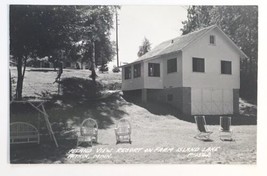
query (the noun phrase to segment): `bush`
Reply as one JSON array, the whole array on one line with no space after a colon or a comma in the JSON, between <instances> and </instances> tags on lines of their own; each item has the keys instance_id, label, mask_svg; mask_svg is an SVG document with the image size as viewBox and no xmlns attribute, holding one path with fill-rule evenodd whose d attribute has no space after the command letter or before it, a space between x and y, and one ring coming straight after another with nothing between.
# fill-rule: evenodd
<instances>
[{"instance_id":1,"label":"bush","mask_svg":"<svg viewBox=\"0 0 267 176\"><path fill-rule=\"evenodd\" d=\"M119 73L120 71L119 67L115 67L111 70L115 73Z\"/></svg>"},{"instance_id":2,"label":"bush","mask_svg":"<svg viewBox=\"0 0 267 176\"><path fill-rule=\"evenodd\" d=\"M73 78L66 78L62 79L61 83L61 87L62 95L64 98L65 99L93 99L98 97L99 95L100 97L100 91L103 90L103 85L102 85L98 82L94 83L92 80L81 78L71 77Z\"/></svg>"},{"instance_id":3,"label":"bush","mask_svg":"<svg viewBox=\"0 0 267 176\"><path fill-rule=\"evenodd\" d=\"M109 70L107 66L108 65L104 65L100 67L99 70L99 71L103 72L107 72Z\"/></svg>"},{"instance_id":4,"label":"bush","mask_svg":"<svg viewBox=\"0 0 267 176\"><path fill-rule=\"evenodd\" d=\"M108 90L121 90L121 85L122 87L121 83L115 82L116 83L111 83L104 86L105 89Z\"/></svg>"}]
</instances>

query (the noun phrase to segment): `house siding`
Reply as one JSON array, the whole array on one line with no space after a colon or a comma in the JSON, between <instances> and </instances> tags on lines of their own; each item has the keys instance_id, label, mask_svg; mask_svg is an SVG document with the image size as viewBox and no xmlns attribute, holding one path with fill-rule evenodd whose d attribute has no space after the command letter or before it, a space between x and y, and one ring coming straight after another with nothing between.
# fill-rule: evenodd
<instances>
[{"instance_id":1,"label":"house siding","mask_svg":"<svg viewBox=\"0 0 267 176\"><path fill-rule=\"evenodd\" d=\"M191 114L196 115L200 114L207 115L234 114L238 109L237 105L238 101L236 97L239 95L232 91L235 89L239 89L240 85L240 55L237 50L233 48L231 44L225 37L218 29L214 29L192 44L188 47L184 48L183 53L183 87L191 87ZM204 58L204 65L205 69L204 72L193 72L193 57L200 58ZM232 74L221 74L221 60L226 61L231 61ZM215 45L209 44L209 36L214 34L215 38Z\"/></svg>"},{"instance_id":2,"label":"house siding","mask_svg":"<svg viewBox=\"0 0 267 176\"><path fill-rule=\"evenodd\" d=\"M126 79L124 78L125 70L125 66L122 70L122 90L126 91L129 90L143 89L144 87L144 64L145 63L141 62L141 73L140 77L134 78L133 68L135 64L128 65L131 66L131 79ZM138 64L137 62L136 64Z\"/></svg>"},{"instance_id":3,"label":"house siding","mask_svg":"<svg viewBox=\"0 0 267 176\"><path fill-rule=\"evenodd\" d=\"M182 60L183 68L183 87L211 88L230 89L240 89L240 56L238 52L234 49L230 43L217 29L213 29L210 33L184 49L183 52L183 62ZM193 72L192 69L192 57L205 58L205 73ZM232 65L232 75L225 74L221 74L221 60L231 61ZM215 45L209 45L209 36L213 34L216 38L215 41L216 41Z\"/></svg>"},{"instance_id":4,"label":"house siding","mask_svg":"<svg viewBox=\"0 0 267 176\"><path fill-rule=\"evenodd\" d=\"M144 62L144 85L146 89L162 89L163 87L163 77L164 69L163 62L161 58L157 58L159 59L152 59L154 60ZM151 63L159 63L160 65L160 77L152 77L148 76L148 64Z\"/></svg>"},{"instance_id":5,"label":"house siding","mask_svg":"<svg viewBox=\"0 0 267 176\"><path fill-rule=\"evenodd\" d=\"M183 89L181 90L183 90L182 94L183 98L182 111L184 114L190 115L192 114L191 109L191 88L189 87L183 87Z\"/></svg>"},{"instance_id":6,"label":"house siding","mask_svg":"<svg viewBox=\"0 0 267 176\"><path fill-rule=\"evenodd\" d=\"M233 89L233 113L235 114L239 114L239 89Z\"/></svg>"},{"instance_id":7,"label":"house siding","mask_svg":"<svg viewBox=\"0 0 267 176\"><path fill-rule=\"evenodd\" d=\"M141 72L141 77L137 79L134 79L132 74L132 79L122 81L122 90L140 90L140 97L144 102L149 101L155 101L165 103L177 108L177 110L185 114L196 115L211 115L234 114L239 113L239 100L240 78L240 53L224 35L219 29L215 28L199 38L198 38L180 51L170 53L158 56L154 56L148 60L142 61ZM148 63L160 63L160 77L148 77ZM193 72L193 57L200 58L204 58L204 72ZM177 58L177 72L167 73L167 60ZM231 74L221 74L221 61L231 61ZM211 35L215 36L215 44L209 44L210 36ZM121 75L124 77L124 68Z\"/></svg>"},{"instance_id":8,"label":"house siding","mask_svg":"<svg viewBox=\"0 0 267 176\"><path fill-rule=\"evenodd\" d=\"M182 65L183 67L182 60L182 52L177 53L179 54L175 53L167 55L163 58L163 88L167 88L182 87L183 85L183 70ZM171 73L167 73L167 63L168 59L174 59L172 58L177 58L177 72Z\"/></svg>"}]
</instances>

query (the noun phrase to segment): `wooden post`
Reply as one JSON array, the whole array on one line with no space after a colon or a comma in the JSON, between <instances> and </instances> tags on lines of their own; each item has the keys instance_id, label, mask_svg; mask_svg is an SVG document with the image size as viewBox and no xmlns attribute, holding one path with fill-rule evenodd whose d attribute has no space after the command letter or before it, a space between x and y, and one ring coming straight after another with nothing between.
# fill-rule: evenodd
<instances>
[{"instance_id":1,"label":"wooden post","mask_svg":"<svg viewBox=\"0 0 267 176\"><path fill-rule=\"evenodd\" d=\"M116 45L117 59L117 67L119 67L119 55L118 42L118 17L117 8L116 11Z\"/></svg>"},{"instance_id":2,"label":"wooden post","mask_svg":"<svg viewBox=\"0 0 267 176\"><path fill-rule=\"evenodd\" d=\"M145 103L147 102L147 89L142 89L142 94L141 92L142 96L141 94L142 98L142 102Z\"/></svg>"}]
</instances>

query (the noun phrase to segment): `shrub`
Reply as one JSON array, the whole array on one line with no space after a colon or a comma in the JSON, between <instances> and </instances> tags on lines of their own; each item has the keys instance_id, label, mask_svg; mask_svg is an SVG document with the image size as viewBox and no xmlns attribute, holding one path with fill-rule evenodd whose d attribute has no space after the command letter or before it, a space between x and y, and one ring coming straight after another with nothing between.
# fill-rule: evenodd
<instances>
[{"instance_id":1,"label":"shrub","mask_svg":"<svg viewBox=\"0 0 267 176\"><path fill-rule=\"evenodd\" d=\"M97 97L100 95L100 91L103 90L103 85L102 85L98 82L94 83L92 80L81 78L72 77L70 78L63 78L61 82L61 87L62 95L64 98L65 99L92 99Z\"/></svg>"},{"instance_id":2,"label":"shrub","mask_svg":"<svg viewBox=\"0 0 267 176\"><path fill-rule=\"evenodd\" d=\"M116 73L120 72L120 68L119 67L115 67L111 70L115 73Z\"/></svg>"},{"instance_id":3,"label":"shrub","mask_svg":"<svg viewBox=\"0 0 267 176\"><path fill-rule=\"evenodd\" d=\"M107 72L109 70L107 66L108 65L104 65L100 67L99 70L99 71L103 72Z\"/></svg>"}]
</instances>

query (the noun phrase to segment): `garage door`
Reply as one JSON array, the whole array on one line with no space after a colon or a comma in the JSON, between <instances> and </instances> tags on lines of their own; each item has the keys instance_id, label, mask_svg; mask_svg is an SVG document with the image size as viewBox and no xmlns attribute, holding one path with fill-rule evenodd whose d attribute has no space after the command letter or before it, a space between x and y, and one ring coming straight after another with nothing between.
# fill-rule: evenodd
<instances>
[{"instance_id":1,"label":"garage door","mask_svg":"<svg viewBox=\"0 0 267 176\"><path fill-rule=\"evenodd\" d=\"M195 115L199 114L210 115L231 114L233 114L233 90L231 89L214 89L192 88L191 91L191 102L192 114Z\"/></svg>"}]
</instances>

